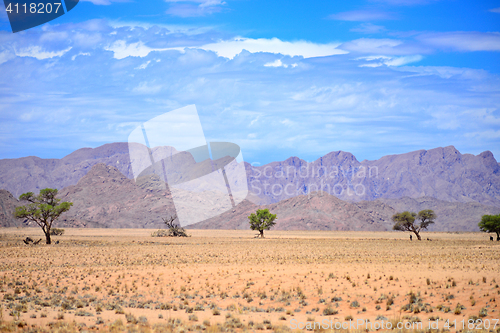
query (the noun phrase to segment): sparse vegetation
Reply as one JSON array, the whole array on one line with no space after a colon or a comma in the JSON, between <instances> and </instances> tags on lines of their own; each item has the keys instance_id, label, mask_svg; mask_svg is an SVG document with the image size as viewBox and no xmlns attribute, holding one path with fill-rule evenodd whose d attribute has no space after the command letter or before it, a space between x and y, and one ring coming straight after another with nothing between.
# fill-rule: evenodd
<instances>
[{"instance_id":1,"label":"sparse vegetation","mask_svg":"<svg viewBox=\"0 0 500 333\"><path fill-rule=\"evenodd\" d=\"M496 240L500 242L500 214L496 215L483 215L481 220L478 225L481 231L489 233L496 233Z\"/></svg>"},{"instance_id":2,"label":"sparse vegetation","mask_svg":"<svg viewBox=\"0 0 500 333\"><path fill-rule=\"evenodd\" d=\"M51 244L51 229L53 224L59 217L63 213L69 210L73 203L69 202L61 202L61 199L57 199L56 196L59 190L47 188L40 190L40 194L36 195L32 192L23 193L18 200L30 202L27 205L16 207L14 214L15 217L21 219L26 219L30 223L36 223L43 231L46 238L46 244Z\"/></svg>"},{"instance_id":3,"label":"sparse vegetation","mask_svg":"<svg viewBox=\"0 0 500 333\"><path fill-rule=\"evenodd\" d=\"M421 240L420 232L425 229L427 229L429 225L434 223L434 219L437 217L433 210L428 209L421 211L417 214L413 212L409 212L407 211L393 215L392 219L395 223L393 227L394 230L404 231L408 231L413 232L416 236L418 240ZM421 222L416 225L415 221L416 217Z\"/></svg>"},{"instance_id":4,"label":"sparse vegetation","mask_svg":"<svg viewBox=\"0 0 500 333\"><path fill-rule=\"evenodd\" d=\"M151 234L152 237L189 237L184 228L183 228L178 224L174 222L177 218L176 214L175 216L171 216L170 218L164 218L163 220L166 225L168 229L161 229L156 231Z\"/></svg>"},{"instance_id":5,"label":"sparse vegetation","mask_svg":"<svg viewBox=\"0 0 500 333\"><path fill-rule=\"evenodd\" d=\"M363 234L350 232L322 232L320 237L311 237L311 233L270 231L286 238L271 237L265 242L252 242L253 231L225 231L223 237L217 237L221 231L193 230L191 238L173 239L168 242L152 241L147 230L134 230L134 237L120 235L121 231L100 229L98 237L94 237L91 230L81 230L77 238L72 231L67 230L66 241L58 246L44 249L44 256L36 257L36 264L25 265L27 260L40 252L40 247L19 245L19 235L34 237L36 230L6 229L6 235L0 239L0 259L4 268L0 277L0 303L3 307L4 323L22 321L36 332L54 330L40 323L52 322L60 325L87 324L79 330L158 332L166 327L175 332L261 331L257 329L287 332L290 320L367 320L386 318L390 321L425 322L431 318L459 320L473 316L480 319L491 319L497 316L494 299L497 295L496 268L498 253L495 247L484 250L484 237L479 234L433 234L434 242L421 246L418 254L396 235L388 233L382 235L393 239L370 239L347 236ZM475 264L470 258L481 258L481 263ZM392 318L398 312L402 318Z\"/></svg>"},{"instance_id":6,"label":"sparse vegetation","mask_svg":"<svg viewBox=\"0 0 500 333\"><path fill-rule=\"evenodd\" d=\"M250 225L251 230L259 231L259 236L264 239L264 230L268 230L277 223L275 222L276 218L276 214L271 214L267 208L265 209L260 209L255 213L253 213L248 217Z\"/></svg>"},{"instance_id":7,"label":"sparse vegetation","mask_svg":"<svg viewBox=\"0 0 500 333\"><path fill-rule=\"evenodd\" d=\"M60 228L51 228L50 233L53 236L59 236L64 234L65 230Z\"/></svg>"}]
</instances>

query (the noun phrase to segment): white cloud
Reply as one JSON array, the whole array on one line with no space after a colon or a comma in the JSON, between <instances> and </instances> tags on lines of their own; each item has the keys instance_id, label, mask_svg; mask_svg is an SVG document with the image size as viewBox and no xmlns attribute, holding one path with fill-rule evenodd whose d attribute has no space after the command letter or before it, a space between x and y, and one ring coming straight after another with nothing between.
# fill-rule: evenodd
<instances>
[{"instance_id":1,"label":"white cloud","mask_svg":"<svg viewBox=\"0 0 500 333\"><path fill-rule=\"evenodd\" d=\"M496 8L495 8L488 10L491 12L496 13L500 13L500 7Z\"/></svg>"},{"instance_id":2,"label":"white cloud","mask_svg":"<svg viewBox=\"0 0 500 333\"><path fill-rule=\"evenodd\" d=\"M495 140L500 139L500 130L496 130L488 129L488 130L466 133L465 136L467 138L479 139L484 140Z\"/></svg>"},{"instance_id":3,"label":"white cloud","mask_svg":"<svg viewBox=\"0 0 500 333\"><path fill-rule=\"evenodd\" d=\"M500 33L496 32L445 32L441 33L426 33L420 35L416 38L423 43L428 44L440 49L449 49L459 51L500 51Z\"/></svg>"},{"instance_id":4,"label":"white cloud","mask_svg":"<svg viewBox=\"0 0 500 333\"><path fill-rule=\"evenodd\" d=\"M403 44L403 40L389 39L360 38L349 42L343 43L340 47L345 50L350 51L361 53L380 54L392 54L396 53L395 48Z\"/></svg>"},{"instance_id":5,"label":"white cloud","mask_svg":"<svg viewBox=\"0 0 500 333\"><path fill-rule=\"evenodd\" d=\"M364 60L369 62L358 66L362 67L379 67L384 65L389 66L394 66L396 67L405 65L411 63L420 61L423 57L420 55L413 55L409 56L394 57L382 56L378 56L360 57L355 60Z\"/></svg>"},{"instance_id":6,"label":"white cloud","mask_svg":"<svg viewBox=\"0 0 500 333\"><path fill-rule=\"evenodd\" d=\"M412 56L408 56L396 57L384 62L387 66L402 66L411 63L420 61L424 58L420 55L410 55Z\"/></svg>"},{"instance_id":7,"label":"white cloud","mask_svg":"<svg viewBox=\"0 0 500 333\"><path fill-rule=\"evenodd\" d=\"M75 57L82 56L89 56L92 54L84 52L81 52L76 55L73 55L71 59L74 61L77 58Z\"/></svg>"},{"instance_id":8,"label":"white cloud","mask_svg":"<svg viewBox=\"0 0 500 333\"><path fill-rule=\"evenodd\" d=\"M161 91L162 87L162 85L154 84L145 82L141 82L138 86L135 87L131 90L135 93L142 94L155 94Z\"/></svg>"},{"instance_id":9,"label":"white cloud","mask_svg":"<svg viewBox=\"0 0 500 333\"><path fill-rule=\"evenodd\" d=\"M247 161L281 160L293 155L312 160L332 150L348 150L360 158L377 158L391 151L408 151L422 147L436 147L443 144L444 138L463 152L472 149L489 149L500 156L498 139L464 138L464 133L487 132L492 138L499 125L500 76L486 71L467 68L425 66L410 66L428 54L408 45L417 42L418 33L396 39L360 39L341 45L304 42L285 42L278 39L249 39L239 38L213 43L220 35L205 31L192 34L174 32L159 28L97 26L98 30L92 30L83 23L71 25L71 34L78 33L84 36L100 33L101 41L94 45L76 46L73 39L60 39L61 35L41 38L46 31L35 29L25 34L0 34L0 59L11 59L16 56L13 50L23 50L16 60L0 63L0 85L10 90L0 89L1 132L17 155L49 155L53 152L126 140L132 126L124 127L119 124L143 122L167 111L191 104L196 104L204 125L205 134L208 141L229 141L240 145ZM66 50L70 47L74 48L56 61L38 61ZM47 133L53 133L53 140L39 141ZM47 63L56 63L60 71L47 67ZM64 126L51 120L61 119L65 113ZM184 52L172 52L172 44ZM336 56L322 59L313 58L332 54ZM24 58L35 53L39 58ZM297 70L289 70L298 62ZM374 69L360 66L379 66ZM54 38L59 39L54 49ZM152 44L159 40L164 44Z\"/></svg>"},{"instance_id":10,"label":"white cloud","mask_svg":"<svg viewBox=\"0 0 500 333\"><path fill-rule=\"evenodd\" d=\"M166 12L168 14L173 16L186 17L193 17L204 16L216 13L222 11L222 6L226 4L225 2L218 0L165 0L166 2L173 3Z\"/></svg>"},{"instance_id":11,"label":"white cloud","mask_svg":"<svg viewBox=\"0 0 500 333\"><path fill-rule=\"evenodd\" d=\"M40 60L56 57L60 57L72 49L72 47L69 47L66 49L58 51L46 51L41 48L43 47L37 46L30 46L20 50L16 50L16 55L22 57L32 57L36 58Z\"/></svg>"},{"instance_id":12,"label":"white cloud","mask_svg":"<svg viewBox=\"0 0 500 333\"><path fill-rule=\"evenodd\" d=\"M333 14L328 17L331 19L346 21L366 21L383 20L394 19L394 14L388 12L373 10L356 10L354 11L349 11Z\"/></svg>"},{"instance_id":13,"label":"white cloud","mask_svg":"<svg viewBox=\"0 0 500 333\"><path fill-rule=\"evenodd\" d=\"M252 53L260 52L264 52L280 54L292 56L301 56L305 58L327 56L347 53L347 52L337 48L339 44L338 43L320 44L304 41L298 41L290 42L282 41L278 38L266 39L262 38L258 39L243 38L239 37L231 40L221 41L204 45L199 48L206 50L214 51L220 56L231 59L244 50L246 50Z\"/></svg>"},{"instance_id":14,"label":"white cloud","mask_svg":"<svg viewBox=\"0 0 500 333\"><path fill-rule=\"evenodd\" d=\"M487 73L481 70L466 68L460 68L445 66L409 66L399 69L407 73L416 73L410 76L434 76L439 77L445 79L449 79L454 77L458 77L469 80L474 80L479 82L483 80L487 80L488 76ZM496 85L491 88L495 87Z\"/></svg>"},{"instance_id":15,"label":"white cloud","mask_svg":"<svg viewBox=\"0 0 500 333\"><path fill-rule=\"evenodd\" d=\"M363 23L360 25L356 27L351 29L351 31L366 34L374 34L382 32L386 30L385 27L373 24L369 22L367 23Z\"/></svg>"},{"instance_id":16,"label":"white cloud","mask_svg":"<svg viewBox=\"0 0 500 333\"><path fill-rule=\"evenodd\" d=\"M110 45L106 46L104 50L113 51L115 59L122 59L130 56L135 57L143 57L147 56L150 52L155 51L160 51L168 49L157 49L151 48L145 45L141 41L134 43L127 44L125 40L119 40Z\"/></svg>"},{"instance_id":17,"label":"white cloud","mask_svg":"<svg viewBox=\"0 0 500 333\"><path fill-rule=\"evenodd\" d=\"M0 52L0 64L1 64L10 60L14 58L15 58L15 54L13 52L9 51L2 51L4 52Z\"/></svg>"},{"instance_id":18,"label":"white cloud","mask_svg":"<svg viewBox=\"0 0 500 333\"><path fill-rule=\"evenodd\" d=\"M40 40L40 42L58 42L63 41L68 39L68 33L65 31L48 31L50 32L45 32L41 35Z\"/></svg>"},{"instance_id":19,"label":"white cloud","mask_svg":"<svg viewBox=\"0 0 500 333\"><path fill-rule=\"evenodd\" d=\"M151 62L149 59L148 61L135 68L136 69L146 69L150 62Z\"/></svg>"},{"instance_id":20,"label":"white cloud","mask_svg":"<svg viewBox=\"0 0 500 333\"><path fill-rule=\"evenodd\" d=\"M264 66L269 67L283 67L287 68L288 66L287 64L283 64L281 60L282 59L277 59L273 62L271 62L264 64Z\"/></svg>"}]
</instances>

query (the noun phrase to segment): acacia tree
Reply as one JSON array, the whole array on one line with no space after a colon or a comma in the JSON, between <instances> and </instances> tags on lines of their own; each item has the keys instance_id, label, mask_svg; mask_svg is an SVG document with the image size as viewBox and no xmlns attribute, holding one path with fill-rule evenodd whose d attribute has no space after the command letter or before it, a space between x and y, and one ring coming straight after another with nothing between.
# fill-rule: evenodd
<instances>
[{"instance_id":1,"label":"acacia tree","mask_svg":"<svg viewBox=\"0 0 500 333\"><path fill-rule=\"evenodd\" d=\"M478 225L481 231L490 233L494 232L497 236L497 241L500 241L500 214L496 215L483 215L481 220Z\"/></svg>"},{"instance_id":2,"label":"acacia tree","mask_svg":"<svg viewBox=\"0 0 500 333\"><path fill-rule=\"evenodd\" d=\"M22 194L19 198L20 200L29 202L28 205L16 207L14 214L16 218L28 219L28 223L36 222L35 223L42 228L46 238L46 244L51 244L51 229L54 221L64 212L69 210L73 203L69 202L61 202L61 199L55 199L59 190L47 188L46 189L42 189L38 195L34 195L33 191Z\"/></svg>"},{"instance_id":3,"label":"acacia tree","mask_svg":"<svg viewBox=\"0 0 500 333\"><path fill-rule=\"evenodd\" d=\"M416 213L407 211L393 215L392 219L395 223L393 227L394 230L407 231L413 232L416 236L418 240L421 240L420 232L425 229L431 224L435 223L434 220L437 217L433 210L428 209L420 211L417 215ZM420 223L415 223L415 219L419 219Z\"/></svg>"},{"instance_id":4,"label":"acacia tree","mask_svg":"<svg viewBox=\"0 0 500 333\"><path fill-rule=\"evenodd\" d=\"M255 213L253 213L248 217L250 225L251 230L258 230L260 233L259 237L264 238L264 230L268 230L277 223L275 222L276 218L276 214L271 214L268 209L259 210Z\"/></svg>"}]
</instances>

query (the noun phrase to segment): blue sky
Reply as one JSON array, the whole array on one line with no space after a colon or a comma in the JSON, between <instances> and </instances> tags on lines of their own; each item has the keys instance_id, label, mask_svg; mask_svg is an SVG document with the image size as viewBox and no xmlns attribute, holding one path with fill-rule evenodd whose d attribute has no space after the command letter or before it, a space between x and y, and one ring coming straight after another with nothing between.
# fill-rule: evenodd
<instances>
[{"instance_id":1,"label":"blue sky","mask_svg":"<svg viewBox=\"0 0 500 333\"><path fill-rule=\"evenodd\" d=\"M0 158L14 158L33 155L45 158L60 158L79 148L125 141L136 126L163 113L191 104L196 104L207 141L228 141L240 145L246 161L262 164L295 156L311 161L335 150L350 151L360 160L380 158L385 155L453 145L463 153L477 154L488 149L500 158L500 1L395 0L331 1L170 0L160 1L91 0L80 2L71 12L42 26L13 34L3 6L0 12Z\"/></svg>"}]
</instances>

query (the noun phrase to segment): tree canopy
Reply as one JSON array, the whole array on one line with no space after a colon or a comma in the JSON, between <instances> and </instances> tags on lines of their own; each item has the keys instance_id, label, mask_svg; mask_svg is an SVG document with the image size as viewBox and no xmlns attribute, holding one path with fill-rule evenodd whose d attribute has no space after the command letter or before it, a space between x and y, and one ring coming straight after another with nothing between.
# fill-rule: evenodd
<instances>
[{"instance_id":1,"label":"tree canopy","mask_svg":"<svg viewBox=\"0 0 500 333\"><path fill-rule=\"evenodd\" d=\"M276 218L276 214L271 214L268 209L262 209L264 210L259 209L256 213L253 213L248 217L249 221L251 230L256 230L260 232L260 237L263 238L264 236L264 230L268 230L277 223L275 222Z\"/></svg>"},{"instance_id":2,"label":"tree canopy","mask_svg":"<svg viewBox=\"0 0 500 333\"><path fill-rule=\"evenodd\" d=\"M434 220L437 217L433 210L427 209L421 211L417 214L413 212L406 211L393 215L392 219L395 223L393 227L394 230L407 231L413 232L417 237L418 240L421 240L420 233L422 230L427 229L429 225L435 223ZM416 218L421 222L415 223Z\"/></svg>"},{"instance_id":3,"label":"tree canopy","mask_svg":"<svg viewBox=\"0 0 500 333\"><path fill-rule=\"evenodd\" d=\"M497 237L497 241L500 241L500 214L496 215L483 215L481 220L478 225L481 231L491 233L496 233Z\"/></svg>"},{"instance_id":4,"label":"tree canopy","mask_svg":"<svg viewBox=\"0 0 500 333\"><path fill-rule=\"evenodd\" d=\"M51 244L51 229L55 220L57 220L62 213L69 210L73 203L69 202L61 202L61 199L57 199L56 196L59 190L55 189L46 188L39 191L41 192L37 195L32 192L23 193L19 198L20 200L30 202L27 205L16 207L14 214L15 218L20 218L27 219L29 224L33 222L41 227L46 237L46 244Z\"/></svg>"}]
</instances>

